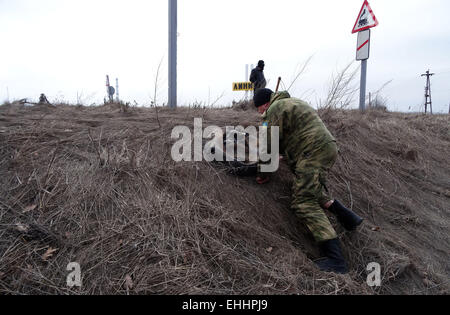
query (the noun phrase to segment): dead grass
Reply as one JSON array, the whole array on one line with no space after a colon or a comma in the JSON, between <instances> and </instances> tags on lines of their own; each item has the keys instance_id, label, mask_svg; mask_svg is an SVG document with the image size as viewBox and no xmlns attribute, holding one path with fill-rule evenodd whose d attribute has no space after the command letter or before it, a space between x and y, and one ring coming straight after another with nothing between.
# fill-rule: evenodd
<instances>
[{"instance_id":1,"label":"dead grass","mask_svg":"<svg viewBox=\"0 0 450 315\"><path fill-rule=\"evenodd\" d=\"M125 112L114 105L93 108L62 106L21 107L8 105L0 108L0 292L4 294L375 294L449 294L449 243L450 151L449 116L408 115L371 111L363 115L358 112L323 110L321 116L339 140L341 155L330 177L330 187L333 193L368 220L357 234L348 234L337 228L353 272L344 276L319 272L310 260L319 257L312 240L289 210L292 177L285 165L268 186L257 186L252 178L236 178L208 163L174 163L170 157L172 128L177 125L193 126L194 117L202 117L205 124L222 126L260 124L256 112L206 109L158 109L130 108ZM79 290L66 287L67 264L77 261L82 267L83 285ZM382 265L383 283L381 288L372 289L366 285L366 267L372 261Z\"/></svg>"}]
</instances>

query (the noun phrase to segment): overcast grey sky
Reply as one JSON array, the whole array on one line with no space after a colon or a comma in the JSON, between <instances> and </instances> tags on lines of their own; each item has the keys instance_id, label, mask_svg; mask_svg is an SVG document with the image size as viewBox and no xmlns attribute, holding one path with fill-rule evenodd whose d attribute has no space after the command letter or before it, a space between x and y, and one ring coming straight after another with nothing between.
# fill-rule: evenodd
<instances>
[{"instance_id":1,"label":"overcast grey sky","mask_svg":"<svg viewBox=\"0 0 450 315\"><path fill-rule=\"evenodd\" d=\"M154 93L154 85L158 64L163 60L157 96L158 103L167 102L168 10L167 0L129 0L125 1L101 0L0 0L0 101L11 99L28 98L37 99L41 92L46 93L51 101L57 99L76 103L77 93L88 103L101 102L105 96L105 75L109 74L112 79L119 78L121 99L148 105ZM312 56L312 60L304 74L291 90L293 96L302 97L314 104L324 96L331 74L341 69L355 58L357 34L350 34L363 1L359 0L335 1L269 0L179 0L179 103L211 102L224 93L218 104L225 105L242 97L242 93L231 92L232 82L245 80L245 64L256 64L260 58L266 61L266 78L270 80L269 87L274 89L278 75L289 85L299 65ZM368 91L376 91L387 81L394 80L383 92L391 110L416 111L423 107L425 79L419 76L428 69L437 74L432 79L433 104L435 112L447 112L450 101L450 24L448 20L450 0L370 0L370 4L380 23L372 32L371 55L368 64Z\"/></svg>"}]
</instances>

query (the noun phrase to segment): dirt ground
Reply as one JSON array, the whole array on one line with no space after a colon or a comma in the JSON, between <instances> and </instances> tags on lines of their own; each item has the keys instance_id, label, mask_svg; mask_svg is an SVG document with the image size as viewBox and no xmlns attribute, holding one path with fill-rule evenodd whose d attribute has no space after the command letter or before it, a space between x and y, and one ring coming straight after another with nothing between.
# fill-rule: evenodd
<instances>
[{"instance_id":1,"label":"dirt ground","mask_svg":"<svg viewBox=\"0 0 450 315\"><path fill-rule=\"evenodd\" d=\"M0 294L299 294L450 294L450 252L450 115L430 116L373 111L363 114L356 111L321 111L321 117L338 140L340 156L329 177L330 192L367 220L357 232L347 233L331 219L337 230L352 271L347 276L320 272L311 261L319 257L315 244L305 229L290 211L292 176L285 164L269 184L262 186L256 184L254 178L243 178L231 175L215 165L204 162L174 162L170 156L172 144L171 131L177 125L193 126L194 118L203 118L204 125L231 126L261 124L257 113L250 110L182 108L176 110L132 108L115 105L91 107L61 105L28 107L5 105L0 107ZM66 282L67 264L77 262L81 265L82 287L69 288ZM372 262L381 264L382 283L380 287L367 286L367 265Z\"/></svg>"}]
</instances>

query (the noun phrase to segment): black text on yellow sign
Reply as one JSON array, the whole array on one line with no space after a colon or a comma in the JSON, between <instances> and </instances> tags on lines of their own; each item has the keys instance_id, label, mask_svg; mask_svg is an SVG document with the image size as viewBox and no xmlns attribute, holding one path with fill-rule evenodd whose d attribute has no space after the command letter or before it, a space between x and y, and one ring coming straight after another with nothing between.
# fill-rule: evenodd
<instances>
[{"instance_id":1,"label":"black text on yellow sign","mask_svg":"<svg viewBox=\"0 0 450 315\"><path fill-rule=\"evenodd\" d=\"M237 83L233 83L233 91L252 91L254 89L254 85L250 82L239 82Z\"/></svg>"}]
</instances>

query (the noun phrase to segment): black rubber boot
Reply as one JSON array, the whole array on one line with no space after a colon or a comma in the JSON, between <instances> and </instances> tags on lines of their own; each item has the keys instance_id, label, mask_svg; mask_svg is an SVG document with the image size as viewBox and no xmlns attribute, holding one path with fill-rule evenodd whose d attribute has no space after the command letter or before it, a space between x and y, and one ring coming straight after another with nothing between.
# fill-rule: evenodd
<instances>
[{"instance_id":1,"label":"black rubber boot","mask_svg":"<svg viewBox=\"0 0 450 315\"><path fill-rule=\"evenodd\" d=\"M343 256L339 240L337 239L327 241L319 244L322 253L326 258L321 259L315 262L318 267L319 267L321 271L328 272L333 272L339 274L345 274L349 272L346 261Z\"/></svg>"},{"instance_id":2,"label":"black rubber boot","mask_svg":"<svg viewBox=\"0 0 450 315\"><path fill-rule=\"evenodd\" d=\"M357 227L361 225L364 219L360 217L352 211L343 206L338 200L335 200L331 207L328 210L335 215L336 215L339 222L346 230L350 231L354 231L358 228Z\"/></svg>"}]
</instances>

